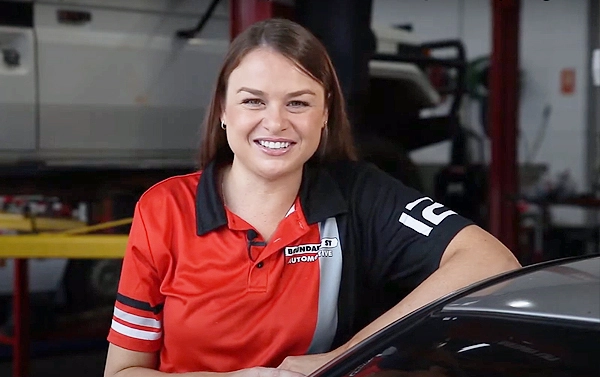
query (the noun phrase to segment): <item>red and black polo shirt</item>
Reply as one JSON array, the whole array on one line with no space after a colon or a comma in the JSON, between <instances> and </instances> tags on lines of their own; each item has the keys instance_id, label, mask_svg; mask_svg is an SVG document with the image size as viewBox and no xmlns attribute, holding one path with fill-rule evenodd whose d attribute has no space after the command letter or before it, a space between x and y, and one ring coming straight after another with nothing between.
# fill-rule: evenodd
<instances>
[{"instance_id":1,"label":"red and black polo shirt","mask_svg":"<svg viewBox=\"0 0 600 377\"><path fill-rule=\"evenodd\" d=\"M202 172L170 178L155 185L142 196L137 204L124 260L112 324L107 340L129 350L160 353L160 370L165 372L230 371L253 366L277 366L286 356L325 352L347 340L364 325L360 320L369 292L377 292L390 283L409 289L414 288L435 270L446 247L457 232L471 222L368 164L351 162L342 162L325 166L305 168L298 198L267 244L247 222L225 208L218 192L216 164L211 164Z\"/></svg>"}]
</instances>

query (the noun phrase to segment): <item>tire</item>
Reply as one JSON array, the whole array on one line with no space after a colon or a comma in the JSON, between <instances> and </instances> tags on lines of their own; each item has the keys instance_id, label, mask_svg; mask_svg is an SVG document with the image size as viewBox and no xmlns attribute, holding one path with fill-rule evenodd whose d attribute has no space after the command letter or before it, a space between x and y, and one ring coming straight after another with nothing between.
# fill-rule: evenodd
<instances>
[{"instance_id":1,"label":"tire","mask_svg":"<svg viewBox=\"0 0 600 377\"><path fill-rule=\"evenodd\" d=\"M99 260L71 260L67 268L64 279L64 283L66 296L66 304L68 312L79 312L113 304L116 296L122 261L119 259L101 259Z\"/></svg>"}]
</instances>

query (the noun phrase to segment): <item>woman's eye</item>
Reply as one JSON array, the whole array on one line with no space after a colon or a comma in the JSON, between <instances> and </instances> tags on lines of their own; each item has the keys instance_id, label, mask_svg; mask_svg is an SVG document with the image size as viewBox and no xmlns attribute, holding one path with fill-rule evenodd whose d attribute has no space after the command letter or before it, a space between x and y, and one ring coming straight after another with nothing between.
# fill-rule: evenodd
<instances>
[{"instance_id":1,"label":"woman's eye","mask_svg":"<svg viewBox=\"0 0 600 377\"><path fill-rule=\"evenodd\" d=\"M306 107L310 105L307 102L303 101L293 101L289 102L289 104L290 106L295 108Z\"/></svg>"},{"instance_id":2,"label":"woman's eye","mask_svg":"<svg viewBox=\"0 0 600 377\"><path fill-rule=\"evenodd\" d=\"M253 98L249 98L251 99L246 99L241 102L244 104L245 104L253 106L258 106L262 104L262 101L259 99Z\"/></svg>"}]
</instances>

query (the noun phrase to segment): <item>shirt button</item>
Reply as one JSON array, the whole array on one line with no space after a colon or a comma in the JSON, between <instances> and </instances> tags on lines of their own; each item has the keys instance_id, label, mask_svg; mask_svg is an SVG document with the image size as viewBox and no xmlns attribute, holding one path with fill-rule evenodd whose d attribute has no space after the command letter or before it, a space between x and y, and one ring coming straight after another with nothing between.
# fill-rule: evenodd
<instances>
[{"instance_id":1,"label":"shirt button","mask_svg":"<svg viewBox=\"0 0 600 377\"><path fill-rule=\"evenodd\" d=\"M264 264L263 262L259 262L256 266L257 268L261 268L265 265Z\"/></svg>"}]
</instances>

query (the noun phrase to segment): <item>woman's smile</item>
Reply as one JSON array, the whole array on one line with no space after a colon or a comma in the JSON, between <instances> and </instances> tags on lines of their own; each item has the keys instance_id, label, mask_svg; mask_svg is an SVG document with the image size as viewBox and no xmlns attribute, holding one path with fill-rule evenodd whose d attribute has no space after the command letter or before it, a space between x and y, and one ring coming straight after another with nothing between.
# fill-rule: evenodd
<instances>
[{"instance_id":1,"label":"woman's smile","mask_svg":"<svg viewBox=\"0 0 600 377\"><path fill-rule=\"evenodd\" d=\"M290 140L284 139L268 139L260 138L262 139L257 139L253 142L260 148L258 149L270 156L280 156L287 153L293 148L296 143Z\"/></svg>"}]
</instances>

